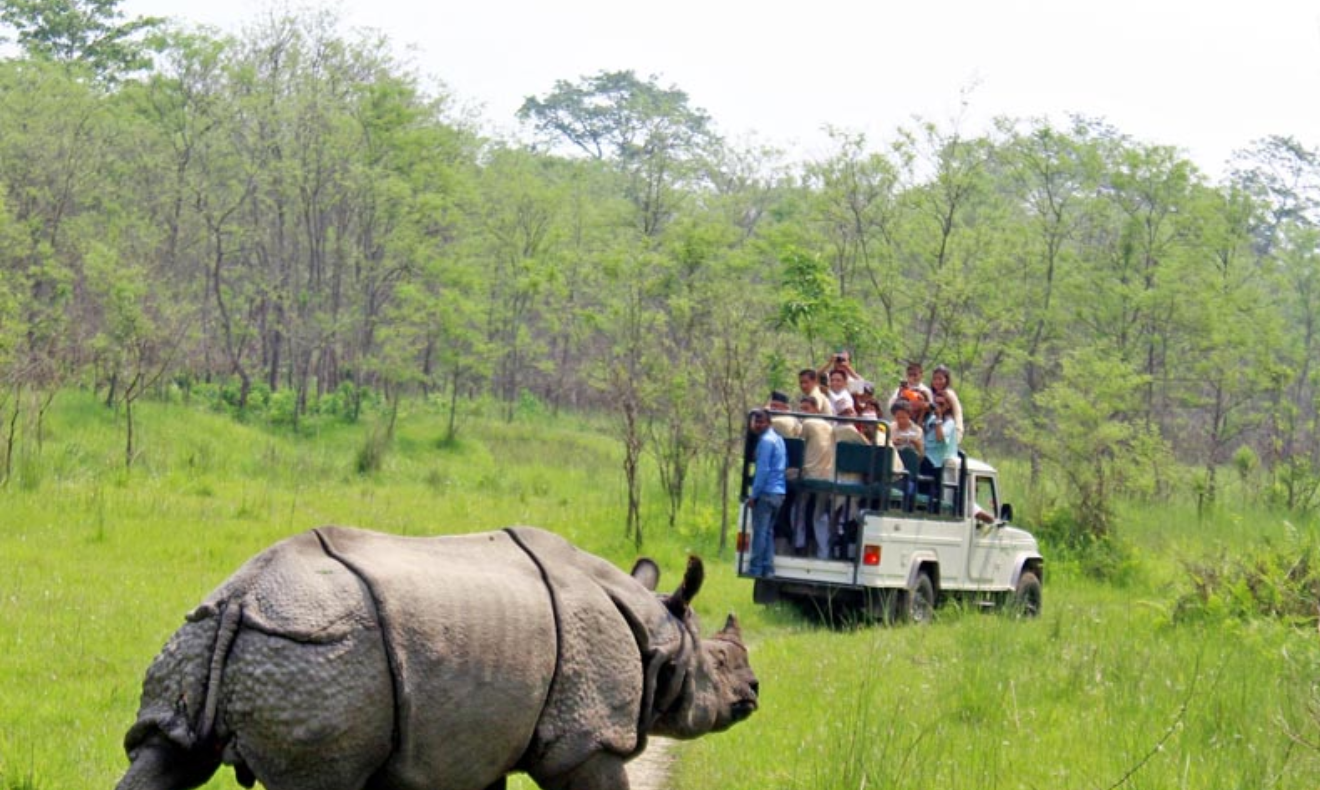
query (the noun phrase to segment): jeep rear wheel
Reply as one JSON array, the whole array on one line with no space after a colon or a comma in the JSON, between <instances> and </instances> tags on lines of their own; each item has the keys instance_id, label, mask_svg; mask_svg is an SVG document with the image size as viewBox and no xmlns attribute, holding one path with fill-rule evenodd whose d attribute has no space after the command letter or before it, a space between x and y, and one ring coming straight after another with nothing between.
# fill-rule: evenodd
<instances>
[{"instance_id":1,"label":"jeep rear wheel","mask_svg":"<svg viewBox=\"0 0 1320 790\"><path fill-rule=\"evenodd\" d=\"M1009 611L1013 616L1023 618L1033 618L1039 616L1042 605L1042 586L1038 576L1034 572L1025 571L1021 575L1015 591L1009 604Z\"/></svg>"},{"instance_id":2,"label":"jeep rear wheel","mask_svg":"<svg viewBox=\"0 0 1320 790\"><path fill-rule=\"evenodd\" d=\"M923 570L917 577L916 582L913 589L902 591L899 602L899 617L905 621L920 625L928 624L933 620L935 605L934 585L928 572Z\"/></svg>"},{"instance_id":3,"label":"jeep rear wheel","mask_svg":"<svg viewBox=\"0 0 1320 790\"><path fill-rule=\"evenodd\" d=\"M775 581L759 578L754 580L753 595L753 600L755 604L766 605L770 605L779 601L779 590L778 585Z\"/></svg>"},{"instance_id":4,"label":"jeep rear wheel","mask_svg":"<svg viewBox=\"0 0 1320 790\"><path fill-rule=\"evenodd\" d=\"M887 625L891 625L901 619L900 611L902 594L898 591L890 589L869 589L862 591L861 612L864 619L869 622Z\"/></svg>"}]
</instances>

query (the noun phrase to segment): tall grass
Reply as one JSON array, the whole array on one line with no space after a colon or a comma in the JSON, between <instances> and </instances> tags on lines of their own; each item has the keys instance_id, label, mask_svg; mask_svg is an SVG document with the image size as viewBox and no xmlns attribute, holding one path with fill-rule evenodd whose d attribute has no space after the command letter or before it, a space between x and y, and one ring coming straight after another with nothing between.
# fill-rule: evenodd
<instances>
[{"instance_id":1,"label":"tall grass","mask_svg":"<svg viewBox=\"0 0 1320 790\"><path fill-rule=\"evenodd\" d=\"M1137 564L1122 586L1094 581L1076 562L1047 560L1044 616L1029 623L950 609L927 628L827 628L787 608L753 608L749 589L716 554L718 514L711 487L701 489L675 532L666 527L661 493L648 492L648 549L674 581L687 551L707 557L707 586L696 603L709 628L737 609L762 686L762 710L743 725L680 747L673 788L1112 788L1320 787L1320 641L1315 633L1272 620L1229 618L1176 622L1171 611L1184 586L1182 560L1251 547L1289 530L1281 518L1225 509L1205 521L1188 502L1140 503L1121 508L1120 530ZM143 671L187 610L251 555L288 534L324 523L346 523L406 534L463 532L523 523L543 525L625 566L636 552L623 532L624 497L616 442L588 421L544 415L510 422L472 413L456 441L444 441L444 416L420 407L400 416L396 436L373 470L359 471L360 451L370 439L370 424L307 423L295 434L180 406L141 405L141 457L130 473L122 471L119 425L99 404L71 392L56 402L42 454L27 461L27 483L0 490L0 790L111 787L126 765L119 742L135 714ZM207 788L236 787L226 769ZM1007 498L1022 502L1010 464Z\"/></svg>"}]
</instances>

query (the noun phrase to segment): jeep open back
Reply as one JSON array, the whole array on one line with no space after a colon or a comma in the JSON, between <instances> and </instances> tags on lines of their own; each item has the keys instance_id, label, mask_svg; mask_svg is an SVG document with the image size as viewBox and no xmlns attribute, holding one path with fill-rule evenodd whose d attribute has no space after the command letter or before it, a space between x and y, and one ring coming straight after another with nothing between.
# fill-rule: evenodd
<instances>
[{"instance_id":1,"label":"jeep open back","mask_svg":"<svg viewBox=\"0 0 1320 790\"><path fill-rule=\"evenodd\" d=\"M1001 503L996 469L963 453L946 464L941 479L920 477L912 456L904 453L908 464L890 444L886 423L880 422L875 444L834 442L833 477L826 479L803 477L804 439L784 436L788 460L788 492L778 520L773 577L755 578L754 601L765 604L783 598L813 601L828 608L855 607L866 616L888 622L895 620L928 621L937 605L955 596L977 606L1004 607L1030 617L1038 614L1042 603L1043 560L1032 534L1010 525L1012 506ZM792 515L811 516L803 504L808 496L823 504L830 544L807 553L782 536L792 532ZM736 561L739 575L748 577L752 537L751 513L744 505L741 509ZM745 450L740 500L745 504L754 472L756 435L749 432ZM841 420L814 415L775 413L778 418ZM808 523L798 535L813 533Z\"/></svg>"}]
</instances>

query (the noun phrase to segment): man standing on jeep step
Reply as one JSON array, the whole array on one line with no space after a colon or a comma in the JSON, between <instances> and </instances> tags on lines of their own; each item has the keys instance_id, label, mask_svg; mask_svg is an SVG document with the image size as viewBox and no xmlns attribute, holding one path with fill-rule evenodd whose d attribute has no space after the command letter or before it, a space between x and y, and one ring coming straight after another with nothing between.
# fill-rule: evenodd
<instances>
[{"instance_id":1,"label":"man standing on jeep step","mask_svg":"<svg viewBox=\"0 0 1320 790\"><path fill-rule=\"evenodd\" d=\"M768 412L758 408L751 413L750 430L759 437L756 449L754 477L747 504L752 513L752 547L749 569L751 576L766 578L773 576L774 538L774 525L786 493L786 474L787 458L785 444L771 424Z\"/></svg>"}]
</instances>

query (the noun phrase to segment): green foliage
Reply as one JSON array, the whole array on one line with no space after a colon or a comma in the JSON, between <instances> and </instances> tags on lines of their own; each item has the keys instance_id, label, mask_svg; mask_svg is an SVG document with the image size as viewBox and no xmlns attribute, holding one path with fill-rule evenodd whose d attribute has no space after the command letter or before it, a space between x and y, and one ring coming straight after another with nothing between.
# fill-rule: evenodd
<instances>
[{"instance_id":1,"label":"green foliage","mask_svg":"<svg viewBox=\"0 0 1320 790\"><path fill-rule=\"evenodd\" d=\"M144 68L151 63L141 37L163 23L162 18L140 17L122 22L121 0L1 0L0 5L0 21L17 32L17 43L33 56L89 68L98 76L109 79Z\"/></svg>"},{"instance_id":2,"label":"green foliage","mask_svg":"<svg viewBox=\"0 0 1320 790\"><path fill-rule=\"evenodd\" d=\"M324 423L355 423L364 412L378 412L383 406L381 394L377 391L348 380L341 381L335 390L321 395L309 394L307 403L298 414L297 394L289 388L272 391L265 382L255 382L248 393L246 405L241 403L241 381L235 376L219 382L199 382L190 386L190 397L214 411L231 415L245 421L264 421L277 426L296 427L299 423L306 427Z\"/></svg>"},{"instance_id":3,"label":"green foliage","mask_svg":"<svg viewBox=\"0 0 1320 790\"><path fill-rule=\"evenodd\" d=\"M1096 534L1094 524L1090 519L1080 518L1068 505L1042 514L1031 523L1033 533L1042 544L1042 553L1049 557L1051 568L1075 566L1085 576L1119 586L1130 586L1139 570L1138 560L1131 545L1111 527L1109 532Z\"/></svg>"},{"instance_id":4,"label":"green foliage","mask_svg":"<svg viewBox=\"0 0 1320 790\"><path fill-rule=\"evenodd\" d=\"M574 83L557 79L552 91L543 99L529 96L517 113L521 119L532 122L537 130L546 135L561 138L595 159L614 157L626 161L648 157L658 150L679 150L701 144L709 132L710 119L705 111L689 107L687 94L675 87L661 88L655 75L641 81L633 71L603 71Z\"/></svg>"},{"instance_id":5,"label":"green foliage","mask_svg":"<svg viewBox=\"0 0 1320 790\"><path fill-rule=\"evenodd\" d=\"M1083 533L1101 542L1114 531L1114 510L1117 499L1128 494L1149 494L1174 466L1165 444L1139 417L1139 393L1146 379L1117 358L1087 348L1064 358L1060 377L1036 398L1045 419L1022 427L1024 439L1063 475L1069 492L1068 519Z\"/></svg>"},{"instance_id":6,"label":"green foliage","mask_svg":"<svg viewBox=\"0 0 1320 790\"><path fill-rule=\"evenodd\" d=\"M1320 622L1320 543L1315 536L1291 528L1285 540L1278 542L1268 541L1244 551L1222 551L1212 556L1184 562L1184 592L1179 595L1173 610L1174 621L1231 619L1248 620L1262 617L1279 619L1291 625L1313 627Z\"/></svg>"},{"instance_id":7,"label":"green foliage","mask_svg":"<svg viewBox=\"0 0 1320 790\"><path fill-rule=\"evenodd\" d=\"M791 248L780 255L783 275L777 321L779 326L802 332L806 336L809 347L814 346L817 339L828 335L833 324L832 280L828 265L819 258Z\"/></svg>"},{"instance_id":8,"label":"green foliage","mask_svg":"<svg viewBox=\"0 0 1320 790\"><path fill-rule=\"evenodd\" d=\"M392 437L387 429L381 426L376 426L370 430L364 438L355 456L354 469L360 476L380 472L391 445Z\"/></svg>"},{"instance_id":9,"label":"green foliage","mask_svg":"<svg viewBox=\"0 0 1320 790\"><path fill-rule=\"evenodd\" d=\"M886 787L901 790L936 787L966 788L1124 785L1148 787L1309 786L1320 767L1315 750L1292 743L1284 732L1313 739L1320 727L1312 707L1317 699L1309 679L1320 657L1312 635L1269 626L1221 631L1206 625L1168 626L1158 611L1141 605L1134 594L1069 580L1048 585L1046 612L1039 621L1027 624L969 613L942 618L930 629L873 629L835 634L792 622L766 622L774 635L753 647L753 662L762 680L763 706L750 723L683 749L677 787L758 788Z\"/></svg>"}]
</instances>

